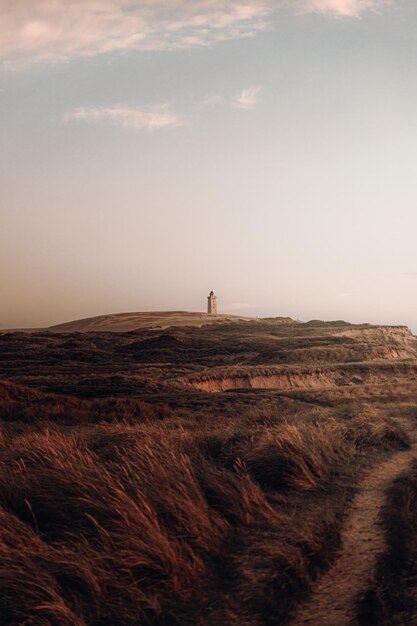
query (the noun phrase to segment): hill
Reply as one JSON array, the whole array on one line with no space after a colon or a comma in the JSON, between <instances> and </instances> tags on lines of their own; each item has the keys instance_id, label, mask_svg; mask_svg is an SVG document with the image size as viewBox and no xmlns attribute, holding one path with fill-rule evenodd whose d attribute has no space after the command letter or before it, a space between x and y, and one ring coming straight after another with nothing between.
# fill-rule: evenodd
<instances>
[{"instance_id":1,"label":"hill","mask_svg":"<svg viewBox=\"0 0 417 626\"><path fill-rule=\"evenodd\" d=\"M172 326L193 326L200 327L206 324L212 324L233 321L246 320L251 318L229 315L217 315L215 316L200 312L174 311L165 311L161 312L136 312L130 313L112 314L77 320L52 326L48 329L53 332L63 333L70 332L127 332L136 330L166 328Z\"/></svg>"},{"instance_id":2,"label":"hill","mask_svg":"<svg viewBox=\"0 0 417 626\"><path fill-rule=\"evenodd\" d=\"M417 457L417 343L408 328L313 321L304 324L283 318L256 320L226 317L209 319L202 314L172 312L107 316L32 333L12 332L0 334L0 612L4 626L28 623L49 626L112 626L119 623L128 626L266 626L313 623L315 615L325 615L325 624L402 624L402 611L417 611L414 570L417 559L417 470L411 465Z\"/></svg>"}]
</instances>

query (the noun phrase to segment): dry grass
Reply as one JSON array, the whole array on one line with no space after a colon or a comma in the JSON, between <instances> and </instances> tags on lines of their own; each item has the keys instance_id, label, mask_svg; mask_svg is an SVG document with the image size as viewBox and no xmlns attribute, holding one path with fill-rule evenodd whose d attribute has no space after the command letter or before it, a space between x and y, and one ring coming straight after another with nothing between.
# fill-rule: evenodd
<instances>
[{"instance_id":1,"label":"dry grass","mask_svg":"<svg viewBox=\"0 0 417 626\"><path fill-rule=\"evenodd\" d=\"M61 424L66 423L73 427L88 423L96 423L100 421L120 421L136 423L145 422L169 418L182 412L175 412L165 403L153 404L140 399L114 397L90 400L71 396L47 393L8 381L0 381L0 419L9 424L23 423L38 426L43 423L56 422Z\"/></svg>"},{"instance_id":2,"label":"dry grass","mask_svg":"<svg viewBox=\"0 0 417 626\"><path fill-rule=\"evenodd\" d=\"M186 431L178 422L169 419L164 425L101 424L70 431L57 426L3 438L0 459L0 613L5 624L67 625L72 624L267 624L271 614L284 618L291 604L329 558L337 541L341 513L336 506L319 522L307 514L302 523L294 524L290 518L298 494L311 493L313 510L314 493L331 493L330 477L342 473L371 446L406 445L406 438L393 424L381 423L376 432L364 427L359 437L355 425L345 426L332 422L299 428L290 425L248 426L243 431L231 423L225 434L215 430ZM282 498L280 506L273 496Z\"/></svg>"},{"instance_id":3,"label":"dry grass","mask_svg":"<svg viewBox=\"0 0 417 626\"><path fill-rule=\"evenodd\" d=\"M386 535L389 550L381 557L375 572L374 579L359 600L358 605L358 622L360 626L390 626L394 624L414 624L417 611L417 574L416 570L417 554L417 462L411 470L397 479L389 492L386 504L382 513L381 519Z\"/></svg>"},{"instance_id":4,"label":"dry grass","mask_svg":"<svg viewBox=\"0 0 417 626\"><path fill-rule=\"evenodd\" d=\"M275 626L286 621L295 602L307 592L313 579L330 564L339 542L341 525L363 468L409 442L394 418L404 412L411 417L416 414L415 387L409 379L413 363L361 365L345 362L370 360L384 351L383 338L372 345L361 338L339 337L340 329L362 329L344 324L285 324L273 321L126 334L57 335L36 333L0 335L0 610L1 624L33 626L193 626ZM313 365L319 373L329 369L325 364L344 363L348 385L312 390L242 390L234 393L206 394L177 384L180 379L209 375L212 368L269 370L288 364L301 375ZM364 371L372 373L372 384L363 384Z\"/></svg>"}]
</instances>

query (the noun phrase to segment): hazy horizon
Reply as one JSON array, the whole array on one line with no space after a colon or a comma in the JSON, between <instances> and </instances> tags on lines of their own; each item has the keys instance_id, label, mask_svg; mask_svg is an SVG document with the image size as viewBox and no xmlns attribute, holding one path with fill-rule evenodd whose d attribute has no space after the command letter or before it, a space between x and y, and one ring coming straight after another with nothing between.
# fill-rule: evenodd
<instances>
[{"instance_id":1,"label":"hazy horizon","mask_svg":"<svg viewBox=\"0 0 417 626\"><path fill-rule=\"evenodd\" d=\"M400 321L396 322L388 322L384 321L383 316L378 320L369 320L359 318L355 320L344 318L307 318L301 319L290 315L278 314L273 311L265 311L260 315L258 310L242 310L229 311L222 310L221 304L219 304L218 316L224 315L229 316L244 317L256 319L281 318L290 318L297 322L304 323L314 321L333 322L342 321L347 323L364 324L392 325L407 326L417 335L417 328ZM92 319L96 317L102 317L125 314L130 315L134 314L161 313L206 313L206 309L202 308L179 309L162 309L158 310L154 309L118 311L118 310L97 312L92 315L79 318L68 318L56 320L50 324L42 326L0 326L0 330L29 330L47 328L57 325L84 319Z\"/></svg>"},{"instance_id":2,"label":"hazy horizon","mask_svg":"<svg viewBox=\"0 0 417 626\"><path fill-rule=\"evenodd\" d=\"M318 319L407 325L417 330L417 264L414 239L417 228L417 191L413 174L417 153L416 4L409 0L193 0L88 0L0 2L0 109L2 114L0 160L0 279L1 291L0 328L39 327L102 314L133 311L204 310L207 294L213 288L219 298L219 313L255 316L287 316L302 320Z\"/></svg>"}]
</instances>

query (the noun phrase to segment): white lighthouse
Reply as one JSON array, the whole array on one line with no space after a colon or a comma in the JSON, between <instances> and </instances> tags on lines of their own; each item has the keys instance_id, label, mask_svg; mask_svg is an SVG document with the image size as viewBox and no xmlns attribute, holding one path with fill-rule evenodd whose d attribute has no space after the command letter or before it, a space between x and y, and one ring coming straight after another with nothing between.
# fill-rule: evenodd
<instances>
[{"instance_id":1,"label":"white lighthouse","mask_svg":"<svg viewBox=\"0 0 417 626\"><path fill-rule=\"evenodd\" d=\"M215 296L213 291L211 291L208 297L207 312L210 315L217 315L217 297Z\"/></svg>"}]
</instances>

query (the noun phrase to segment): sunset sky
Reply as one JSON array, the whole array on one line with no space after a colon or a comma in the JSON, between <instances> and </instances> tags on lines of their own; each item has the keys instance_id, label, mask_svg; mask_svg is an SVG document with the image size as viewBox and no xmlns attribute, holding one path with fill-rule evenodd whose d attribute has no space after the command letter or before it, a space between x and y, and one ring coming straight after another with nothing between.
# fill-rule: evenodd
<instances>
[{"instance_id":1,"label":"sunset sky","mask_svg":"<svg viewBox=\"0 0 417 626\"><path fill-rule=\"evenodd\" d=\"M408 324L417 331L417 2L411 0L35 0L0 0L0 327L42 326L105 313L148 310L203 310L210 289L218 295L220 313Z\"/></svg>"}]
</instances>

